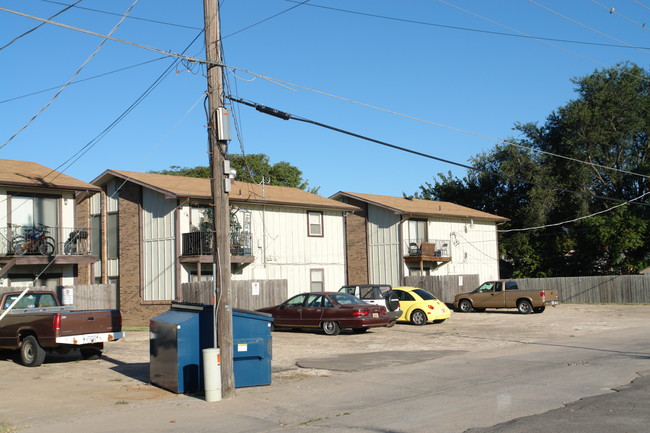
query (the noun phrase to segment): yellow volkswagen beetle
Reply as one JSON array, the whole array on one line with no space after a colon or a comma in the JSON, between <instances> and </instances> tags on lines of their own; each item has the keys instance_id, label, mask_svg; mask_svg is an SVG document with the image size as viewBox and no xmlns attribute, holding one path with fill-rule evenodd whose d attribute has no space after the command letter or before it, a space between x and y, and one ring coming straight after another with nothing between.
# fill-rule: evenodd
<instances>
[{"instance_id":1,"label":"yellow volkswagen beetle","mask_svg":"<svg viewBox=\"0 0 650 433\"><path fill-rule=\"evenodd\" d=\"M402 315L396 321L408 321L415 325L423 325L429 322L438 323L442 323L451 316L451 310L442 302L430 293L422 289L413 287L397 287L392 290L397 294Z\"/></svg>"}]
</instances>

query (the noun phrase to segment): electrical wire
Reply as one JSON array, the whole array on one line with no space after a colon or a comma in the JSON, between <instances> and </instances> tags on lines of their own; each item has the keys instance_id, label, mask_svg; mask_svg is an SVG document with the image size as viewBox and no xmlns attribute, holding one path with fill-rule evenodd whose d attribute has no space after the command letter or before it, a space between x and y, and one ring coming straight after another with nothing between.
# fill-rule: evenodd
<instances>
[{"instance_id":1,"label":"electrical wire","mask_svg":"<svg viewBox=\"0 0 650 433\"><path fill-rule=\"evenodd\" d=\"M493 31L464 27L447 25L422 21L409 19L399 18L383 15L362 12L338 8L315 4L307 4L306 6L310 7L363 16L406 23L434 27L471 32L501 36L530 39L545 41L558 42L585 45L598 46L616 48L639 48L650 49L650 47L632 47L628 45L621 45L583 41L555 38L530 35L519 32L517 33L509 33ZM284 0L291 3L297 3L297 0ZM640 5L649 9L647 6Z\"/></svg>"},{"instance_id":2,"label":"electrical wire","mask_svg":"<svg viewBox=\"0 0 650 433\"><path fill-rule=\"evenodd\" d=\"M101 49L108 39L104 38L98 46L77 70L64 86L52 97L48 103L44 106L22 127L9 138L4 144L0 145L0 149L4 148L7 145L19 134L23 131L42 113L49 107L68 86ZM116 31L133 8L137 4L139 0L134 0L134 1L124 14L117 24L113 27L109 33L109 36Z\"/></svg>"},{"instance_id":3,"label":"electrical wire","mask_svg":"<svg viewBox=\"0 0 650 433\"><path fill-rule=\"evenodd\" d=\"M559 226L575 222L609 212L620 207L630 204L635 201L639 200L649 194L650 194L650 191L635 198L605 210L601 211L585 216L557 223L549 224L541 226L525 228L521 228L504 230L497 230L497 232L501 233L516 232L536 230L551 227Z\"/></svg>"},{"instance_id":4,"label":"electrical wire","mask_svg":"<svg viewBox=\"0 0 650 433\"><path fill-rule=\"evenodd\" d=\"M639 23L624 15L623 15L616 11L614 7L608 7L602 4L595 0L591 0L593 3L608 11L611 14L613 14L618 16L628 21L645 30L650 30L646 27L645 23Z\"/></svg>"},{"instance_id":5,"label":"electrical wire","mask_svg":"<svg viewBox=\"0 0 650 433\"><path fill-rule=\"evenodd\" d=\"M457 166L468 170L480 172L487 175L500 177L510 181L519 182L534 186L537 186L561 192L565 192L608 201L630 203L625 200L591 194L537 182L530 181L496 172L493 172L468 165L441 158L428 154L403 147L392 144L339 128L316 121L294 115L259 104L230 96L225 96L232 101L252 107L261 112L284 120L294 120L319 126L337 132L394 149L409 153L426 158ZM634 203L645 206L650 206L650 203Z\"/></svg>"},{"instance_id":6,"label":"electrical wire","mask_svg":"<svg viewBox=\"0 0 650 433\"><path fill-rule=\"evenodd\" d=\"M112 74L135 68L141 66L164 59L168 58L168 56L163 56L147 61L129 66L111 71L96 75L83 79L78 80L70 82L69 85L79 84L83 82L103 77ZM0 104L1 104L28 97L43 93L60 88L60 87L64 85L59 85L52 87L27 94L3 100L0 100Z\"/></svg>"},{"instance_id":7,"label":"electrical wire","mask_svg":"<svg viewBox=\"0 0 650 433\"><path fill-rule=\"evenodd\" d=\"M202 30L201 28L173 23L168 22L149 19L133 16L127 17L132 20L136 20L158 24L194 30ZM97 9L90 8L86 7L76 6L76 9L86 10L103 14L116 16L120 16L120 14ZM49 0L40 0L44 2L61 5L66 5L67 3L60 2Z\"/></svg>"},{"instance_id":8,"label":"electrical wire","mask_svg":"<svg viewBox=\"0 0 650 433\"><path fill-rule=\"evenodd\" d=\"M69 158L52 171L50 174L59 171L53 179L54 179L71 167L75 163L86 153L91 149L120 122L144 100L164 79L176 66L181 57L176 57L175 59L139 97L109 125L99 134L96 136ZM203 33L202 29L197 35L183 51L186 52Z\"/></svg>"},{"instance_id":9,"label":"electrical wire","mask_svg":"<svg viewBox=\"0 0 650 433\"><path fill-rule=\"evenodd\" d=\"M309 2L311 0L304 0L298 4L280 12L266 18L248 26L229 34L222 37L221 39L227 38L247 30L258 25L270 20L290 11L303 5Z\"/></svg>"},{"instance_id":10,"label":"electrical wire","mask_svg":"<svg viewBox=\"0 0 650 433\"><path fill-rule=\"evenodd\" d=\"M46 23L42 23L16 37L6 44L4 46L0 47L0 51L1 51L15 42L21 38L36 30L42 26ZM80 2L84 0L78 0L73 4L68 6L50 17L49 18L50 20L61 14L80 3Z\"/></svg>"},{"instance_id":11,"label":"electrical wire","mask_svg":"<svg viewBox=\"0 0 650 433\"><path fill-rule=\"evenodd\" d=\"M650 51L640 48L634 47L630 44L625 43L625 42L618 39L593 28L586 25L578 21L564 15L533 0L528 0L528 2L536 6L554 14L562 18L575 24L599 35L626 45L630 47L630 48L634 48L645 53L650 54Z\"/></svg>"}]
</instances>

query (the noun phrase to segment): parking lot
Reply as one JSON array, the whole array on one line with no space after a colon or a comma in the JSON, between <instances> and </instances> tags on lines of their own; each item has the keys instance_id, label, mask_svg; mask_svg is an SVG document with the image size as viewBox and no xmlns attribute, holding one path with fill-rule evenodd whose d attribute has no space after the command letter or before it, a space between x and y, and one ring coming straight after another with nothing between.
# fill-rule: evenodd
<instances>
[{"instance_id":1,"label":"parking lot","mask_svg":"<svg viewBox=\"0 0 650 433\"><path fill-rule=\"evenodd\" d=\"M522 315L513 310L496 310L483 313L454 313L450 319L441 324L418 326L399 324L391 328L374 329L365 334L342 333L337 336L328 336L316 331L277 331L272 334L273 356L273 386L300 386L314 376L323 377L347 374L386 366L412 363L464 352L474 352L534 342L550 342L558 338L567 338L648 325L650 305L568 305L548 309L542 314ZM137 406L171 399L180 404L196 400L194 396L179 396L148 384L149 334L145 331L128 332L125 339L107 345L104 358L94 361L82 361L77 355L49 356L41 367L25 368L14 362L9 352L0 353L0 394L4 397L0 410L0 433L3 426L24 426L51 418L72 417L92 411L105 411L121 405ZM237 399L246 399L248 390L238 390Z\"/></svg>"}]
</instances>

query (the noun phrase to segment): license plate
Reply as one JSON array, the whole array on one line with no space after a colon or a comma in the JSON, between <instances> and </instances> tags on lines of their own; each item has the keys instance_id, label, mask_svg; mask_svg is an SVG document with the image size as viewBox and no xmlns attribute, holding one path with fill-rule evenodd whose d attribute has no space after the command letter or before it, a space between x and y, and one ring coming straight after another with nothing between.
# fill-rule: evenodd
<instances>
[{"instance_id":1,"label":"license plate","mask_svg":"<svg viewBox=\"0 0 650 433\"><path fill-rule=\"evenodd\" d=\"M372 316L374 318L378 318L379 316L379 314L377 313L373 313Z\"/></svg>"}]
</instances>

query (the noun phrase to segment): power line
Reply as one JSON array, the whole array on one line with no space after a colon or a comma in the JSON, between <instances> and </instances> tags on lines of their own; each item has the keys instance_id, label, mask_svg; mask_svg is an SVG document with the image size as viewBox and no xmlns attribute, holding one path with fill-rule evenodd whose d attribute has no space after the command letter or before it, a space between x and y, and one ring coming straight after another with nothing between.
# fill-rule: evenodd
<instances>
[{"instance_id":1,"label":"power line","mask_svg":"<svg viewBox=\"0 0 650 433\"><path fill-rule=\"evenodd\" d=\"M541 8L558 16L573 23L590 31L605 37L612 40L619 42L628 46L628 47L637 49L645 53L650 53L646 49L635 47L620 40L602 32L586 25L578 21L568 17L550 8L540 4L532 0L527 0L532 4Z\"/></svg>"},{"instance_id":2,"label":"power line","mask_svg":"<svg viewBox=\"0 0 650 433\"><path fill-rule=\"evenodd\" d=\"M230 96L225 96L229 100L255 108L257 111L285 120L294 120L315 125L357 138L376 143L391 148L426 158L457 166L468 170L480 172L488 175L500 177L511 181L518 182L550 189L561 192L565 192L608 201L630 203L625 200L601 196L568 189L556 186L530 181L512 176L486 170L445 159L375 139L316 121L294 115L272 108L259 104ZM645 206L650 206L650 204L642 203L634 203Z\"/></svg>"},{"instance_id":3,"label":"power line","mask_svg":"<svg viewBox=\"0 0 650 433\"><path fill-rule=\"evenodd\" d=\"M515 143L479 134L442 124L422 119L363 103L314 89L259 74L237 67L214 63L214 66L220 66L246 73L294 91L291 87L299 88L352 103L403 117L471 135L492 140L497 142L522 148L532 151L588 165L592 167L596 167L632 175L646 178L650 176L601 165L577 159L532 148ZM0 7L0 10L3 10L66 28L88 34L105 38L169 56L188 61L201 63L208 65L207 61L193 57L182 55L169 51L165 51L128 41L69 26ZM508 28L508 27L451 4L442 0L437 0L445 4L498 25ZM548 44L568 52L577 56L585 58L597 63L603 64L595 60L570 51L552 44Z\"/></svg>"},{"instance_id":4,"label":"power line","mask_svg":"<svg viewBox=\"0 0 650 433\"><path fill-rule=\"evenodd\" d=\"M339 12L387 20L412 24L449 29L501 36L557 42L606 47L617 48L641 48L650 49L647 47L634 47L627 45L622 45L582 41L547 37L530 35L519 32L519 34L484 30L480 29L466 27L447 25L416 20L394 17L383 15L368 13L333 7L315 4L307 4L306 6ZM297 3L297 0L284 0L293 3Z\"/></svg>"},{"instance_id":5,"label":"power line","mask_svg":"<svg viewBox=\"0 0 650 433\"><path fill-rule=\"evenodd\" d=\"M551 227L559 226L575 222L593 217L601 214L606 213L623 206L630 204L635 201L639 200L649 194L650 194L650 191L645 193L640 196L605 210L581 217L557 223L550 224L534 227L503 230L497 230L497 232L502 233L536 230Z\"/></svg>"},{"instance_id":6,"label":"power line","mask_svg":"<svg viewBox=\"0 0 650 433\"><path fill-rule=\"evenodd\" d=\"M174 60L142 94L124 111L100 133L75 153L74 155L52 170L52 173L57 171L61 168L65 166L54 178L61 174L75 163L86 153L93 147L133 110L159 85L166 76L177 64L181 57L179 57ZM186 52L203 33L202 29L184 50L182 53Z\"/></svg>"},{"instance_id":7,"label":"power line","mask_svg":"<svg viewBox=\"0 0 650 433\"><path fill-rule=\"evenodd\" d=\"M201 30L201 28L168 22L156 20L133 16L129 16L128 18L133 20L137 20L141 21L170 26L195 30ZM77 9L85 10L99 13L103 14L116 16L120 16L121 14L110 12L103 10L95 9L86 7L76 6L76 2L73 6ZM67 5L67 3L60 2L49 0L40 0L44 2L61 5Z\"/></svg>"},{"instance_id":8,"label":"power line","mask_svg":"<svg viewBox=\"0 0 650 433\"><path fill-rule=\"evenodd\" d=\"M21 128L16 132L2 145L0 145L0 149L4 148L8 144L19 134L24 130L43 112L49 107L68 86L90 61L96 55L106 42L106 38L105 37L98 46L77 70L64 86L52 97L48 103L44 106ZM116 31L133 8L137 4L139 0L134 0L134 1L124 14L117 24L113 27L109 33L109 36Z\"/></svg>"},{"instance_id":9,"label":"power line","mask_svg":"<svg viewBox=\"0 0 650 433\"><path fill-rule=\"evenodd\" d=\"M100 74L83 79L78 80L70 82L69 85L73 85L81 83L87 81L103 77L112 74L141 66L164 59L168 58L168 56L163 56L154 59L118 69ZM27 94L3 100L0 100L0 104L1 104L28 97L43 93L60 88L60 87L64 85L59 85L52 87Z\"/></svg>"},{"instance_id":10,"label":"power line","mask_svg":"<svg viewBox=\"0 0 650 433\"><path fill-rule=\"evenodd\" d=\"M46 23L42 23L16 37L6 44L4 46L0 47L0 51L1 51L15 42L21 38L36 30L40 27L44 25ZM84 0L78 0L78 1L71 5L69 5L65 8L53 15L49 18L50 20L63 13L78 4Z\"/></svg>"}]
</instances>

